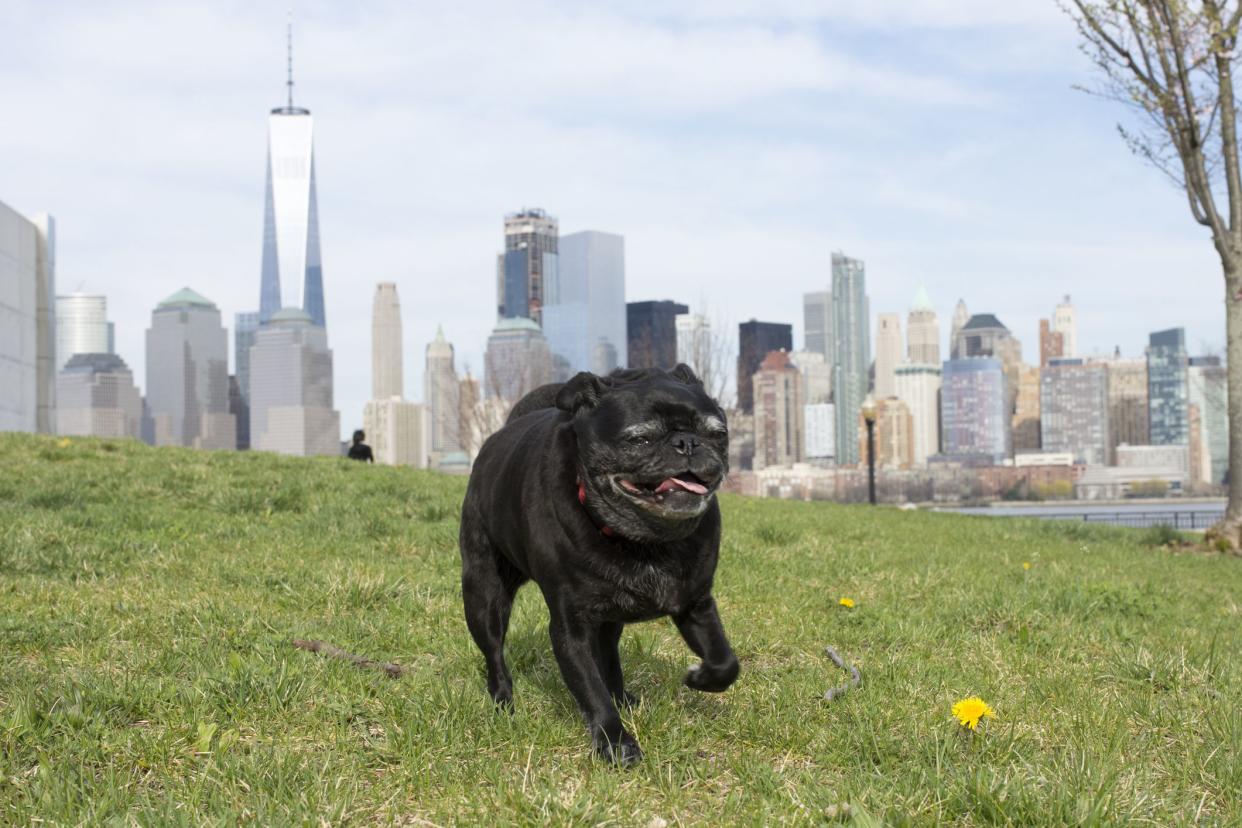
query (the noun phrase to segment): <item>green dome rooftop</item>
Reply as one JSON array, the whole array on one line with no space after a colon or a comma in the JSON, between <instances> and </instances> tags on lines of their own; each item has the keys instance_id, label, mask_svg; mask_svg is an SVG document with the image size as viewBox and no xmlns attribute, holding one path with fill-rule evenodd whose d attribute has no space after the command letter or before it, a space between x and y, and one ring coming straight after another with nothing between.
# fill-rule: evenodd
<instances>
[{"instance_id":1,"label":"green dome rooftop","mask_svg":"<svg viewBox=\"0 0 1242 828\"><path fill-rule=\"evenodd\" d=\"M310 315L300 308L282 308L271 316L269 321L273 323L280 322L297 322L314 323Z\"/></svg>"},{"instance_id":2,"label":"green dome rooftop","mask_svg":"<svg viewBox=\"0 0 1242 828\"><path fill-rule=\"evenodd\" d=\"M192 306L217 309L214 303L188 287L184 287L158 304L157 309L161 309L188 306Z\"/></svg>"},{"instance_id":3,"label":"green dome rooftop","mask_svg":"<svg viewBox=\"0 0 1242 828\"><path fill-rule=\"evenodd\" d=\"M924 285L920 285L910 308L911 311L935 311Z\"/></svg>"}]
</instances>

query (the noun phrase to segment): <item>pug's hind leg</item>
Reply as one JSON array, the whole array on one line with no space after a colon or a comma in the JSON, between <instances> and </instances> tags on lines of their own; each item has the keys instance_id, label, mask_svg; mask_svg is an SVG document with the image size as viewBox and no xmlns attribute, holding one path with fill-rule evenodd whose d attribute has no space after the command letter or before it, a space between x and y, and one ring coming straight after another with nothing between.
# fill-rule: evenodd
<instances>
[{"instance_id":1,"label":"pug's hind leg","mask_svg":"<svg viewBox=\"0 0 1242 828\"><path fill-rule=\"evenodd\" d=\"M603 623L599 631L599 645L598 658L600 673L616 705L637 706L638 700L635 696L625 690L619 651L619 641L625 625L619 623Z\"/></svg>"},{"instance_id":2,"label":"pug's hind leg","mask_svg":"<svg viewBox=\"0 0 1242 828\"><path fill-rule=\"evenodd\" d=\"M706 692L722 692L735 681L740 671L740 665L727 639L713 598L707 594L687 611L673 619L680 633L692 651L703 660L686 672L684 683L690 688Z\"/></svg>"},{"instance_id":3,"label":"pug's hind leg","mask_svg":"<svg viewBox=\"0 0 1242 828\"><path fill-rule=\"evenodd\" d=\"M507 560L494 551L481 532L463 523L460 545L463 563L462 584L467 626L485 659L488 691L495 704L512 709L512 679L506 664L503 651L514 595L524 579Z\"/></svg>"}]
</instances>

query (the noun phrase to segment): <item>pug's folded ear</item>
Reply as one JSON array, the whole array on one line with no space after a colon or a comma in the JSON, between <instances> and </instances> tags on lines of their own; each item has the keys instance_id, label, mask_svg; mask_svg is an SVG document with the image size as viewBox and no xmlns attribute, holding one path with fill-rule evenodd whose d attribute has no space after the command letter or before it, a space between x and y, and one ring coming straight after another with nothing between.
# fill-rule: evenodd
<instances>
[{"instance_id":1,"label":"pug's folded ear","mask_svg":"<svg viewBox=\"0 0 1242 828\"><path fill-rule=\"evenodd\" d=\"M556 398L556 407L572 414L583 408L593 408L598 402L605 390L605 386L599 377L589 372L580 372L568 381L559 391Z\"/></svg>"},{"instance_id":2,"label":"pug's folded ear","mask_svg":"<svg viewBox=\"0 0 1242 828\"><path fill-rule=\"evenodd\" d=\"M679 363L668 373L671 377L687 385L702 385L701 381L689 366L683 363Z\"/></svg>"}]
</instances>

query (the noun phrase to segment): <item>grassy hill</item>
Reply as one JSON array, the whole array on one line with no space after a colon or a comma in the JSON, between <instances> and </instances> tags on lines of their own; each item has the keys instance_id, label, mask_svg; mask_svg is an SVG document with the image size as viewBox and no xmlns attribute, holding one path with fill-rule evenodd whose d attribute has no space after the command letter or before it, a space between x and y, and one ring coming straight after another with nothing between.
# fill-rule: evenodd
<instances>
[{"instance_id":1,"label":"grassy hill","mask_svg":"<svg viewBox=\"0 0 1242 828\"><path fill-rule=\"evenodd\" d=\"M520 594L507 649L515 680L516 714L493 712L484 690L482 663L462 620L455 527L465 480L337 460L153 449L131 443L0 435L0 822L184 824L542 824L821 824L847 802L854 825L1242 822L1242 559L1161 550L1127 530L724 497L725 531L716 595L744 669L738 686L719 697L696 694L679 683L692 658L667 620L629 628L621 645L629 685L644 701L628 718L648 757L625 773L598 763L549 650L543 599L530 587ZM400 680L293 648L293 637L317 638L412 670ZM829 704L822 693L844 677L822 654L830 643L863 669L863 687ZM949 715L954 701L977 694L998 713L972 736Z\"/></svg>"}]
</instances>

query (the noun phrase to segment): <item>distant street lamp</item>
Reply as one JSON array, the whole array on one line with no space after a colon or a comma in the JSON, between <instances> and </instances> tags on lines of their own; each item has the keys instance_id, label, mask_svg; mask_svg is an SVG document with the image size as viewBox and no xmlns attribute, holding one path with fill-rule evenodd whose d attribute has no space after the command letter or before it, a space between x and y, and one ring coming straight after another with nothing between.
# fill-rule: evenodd
<instances>
[{"instance_id":1,"label":"distant street lamp","mask_svg":"<svg viewBox=\"0 0 1242 828\"><path fill-rule=\"evenodd\" d=\"M867 429L867 452L869 501L871 505L876 505L875 442L874 434L877 411L873 397L868 395L862 404L862 413Z\"/></svg>"}]
</instances>

